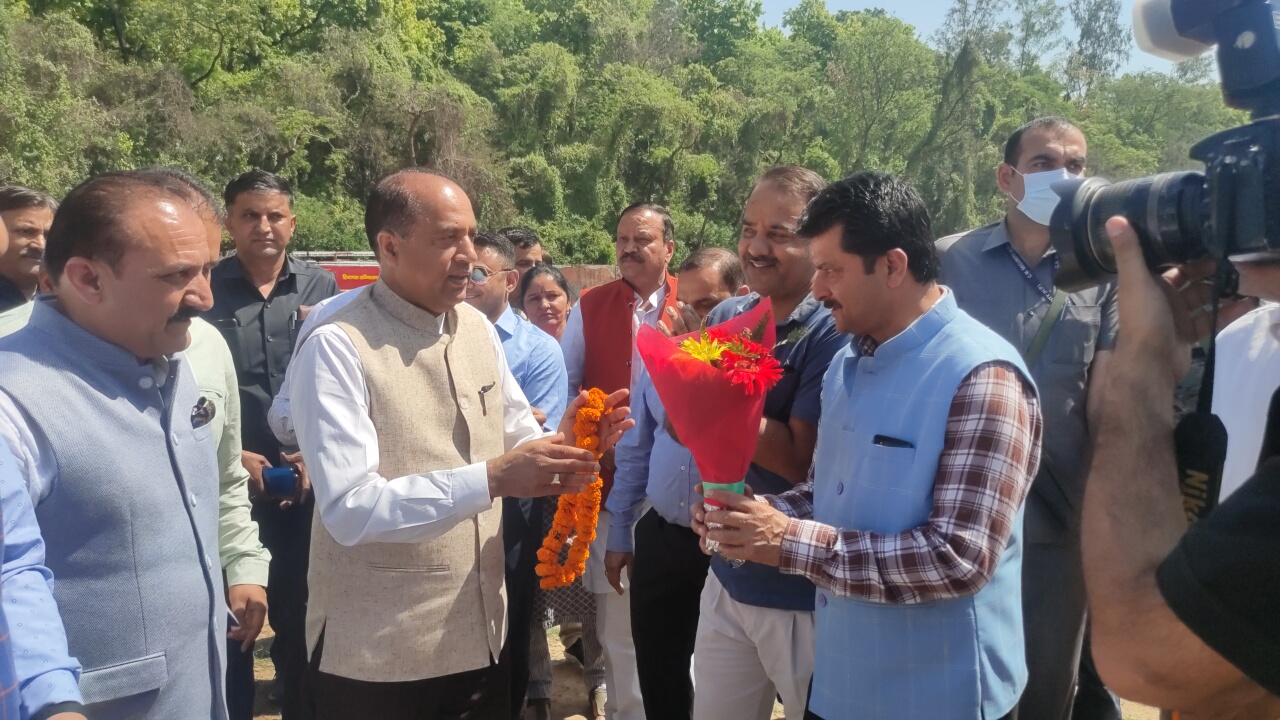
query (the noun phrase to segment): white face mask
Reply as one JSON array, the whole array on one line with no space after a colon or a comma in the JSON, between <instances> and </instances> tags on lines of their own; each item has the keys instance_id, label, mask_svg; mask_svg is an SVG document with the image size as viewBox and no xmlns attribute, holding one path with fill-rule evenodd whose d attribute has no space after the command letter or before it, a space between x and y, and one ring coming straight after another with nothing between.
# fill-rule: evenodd
<instances>
[{"instance_id":1,"label":"white face mask","mask_svg":"<svg viewBox=\"0 0 1280 720\"><path fill-rule=\"evenodd\" d=\"M1014 168L1014 172L1022 176L1024 180L1024 196L1017 206L1020 211L1036 223L1046 226L1050 224L1053 213L1060 201L1060 197L1052 188L1054 183L1079 177L1062 168L1057 170L1026 174L1022 174Z\"/></svg>"}]
</instances>

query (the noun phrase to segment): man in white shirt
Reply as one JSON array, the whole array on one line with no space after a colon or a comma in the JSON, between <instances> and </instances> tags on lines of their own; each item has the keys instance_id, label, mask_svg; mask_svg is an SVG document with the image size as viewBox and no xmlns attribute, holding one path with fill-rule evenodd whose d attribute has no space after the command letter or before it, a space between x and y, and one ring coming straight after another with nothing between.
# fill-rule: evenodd
<instances>
[{"instance_id":1,"label":"man in white shirt","mask_svg":"<svg viewBox=\"0 0 1280 720\"><path fill-rule=\"evenodd\" d=\"M294 376L293 366L291 362L286 369L285 378L268 411L268 425L282 446L290 454L297 452L298 448L292 416L290 398L291 380ZM299 330L295 350L300 349L305 341L318 326L352 301L365 288L361 287L345 291L337 295L326 298L308 309Z\"/></svg>"},{"instance_id":2,"label":"man in white shirt","mask_svg":"<svg viewBox=\"0 0 1280 720\"><path fill-rule=\"evenodd\" d=\"M566 412L558 435L546 437L510 372L496 331L478 311L462 303L475 260L476 221L469 198L454 181L432 172L412 168L382 180L372 193L366 212L366 231L381 257L381 278L320 325L299 349L290 395L297 439L311 474L319 521L313 528L307 637L313 667L308 699L317 720L360 718L376 707L380 718L505 717L509 711L500 498L556 495L580 490L599 468L592 454L566 442L585 397L579 396ZM620 406L600 422L601 447L609 449L631 424ZM624 390L611 395L606 404L616 408L627 396Z\"/></svg>"},{"instance_id":3,"label":"man in white shirt","mask_svg":"<svg viewBox=\"0 0 1280 720\"><path fill-rule=\"evenodd\" d=\"M1229 439L1219 499L1224 501L1256 473L1266 424L1258 419L1267 417L1269 404L1280 383L1280 305L1268 302L1232 323L1218 335L1213 406L1213 412L1224 422Z\"/></svg>"},{"instance_id":4,"label":"man in white shirt","mask_svg":"<svg viewBox=\"0 0 1280 720\"><path fill-rule=\"evenodd\" d=\"M642 325L656 326L665 313L676 311L677 282L667 269L674 252L674 223L664 206L641 202L622 210L616 231L615 248L621 278L585 291L569 316L562 340L570 392L596 387L608 393L621 388L635 388L645 371L635 346L635 336ZM584 585L595 594L598 634L605 653L607 695L606 714L612 720L643 720L645 714L639 685L626 584L615 593L606 576L603 562L608 541L609 513L602 510L596 541L592 544ZM605 501L611 491L613 476L612 452L602 457Z\"/></svg>"}]
</instances>

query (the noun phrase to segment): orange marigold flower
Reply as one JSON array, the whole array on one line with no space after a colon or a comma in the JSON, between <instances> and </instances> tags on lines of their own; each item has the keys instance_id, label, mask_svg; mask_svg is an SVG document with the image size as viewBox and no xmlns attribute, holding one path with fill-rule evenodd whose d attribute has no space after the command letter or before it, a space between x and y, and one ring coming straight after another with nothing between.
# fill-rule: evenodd
<instances>
[{"instance_id":1,"label":"orange marigold flower","mask_svg":"<svg viewBox=\"0 0 1280 720\"><path fill-rule=\"evenodd\" d=\"M597 475L582 492L572 495L561 495L551 528L536 555L540 562L536 567L540 587L547 589L568 586L585 571L586 561L590 553L590 544L595 539L601 500L602 482ZM612 411L603 405L607 395L597 388L591 388L586 405L578 410L574 421L575 446L597 452L599 448L599 423L604 415ZM568 550L564 563L560 564L559 559L567 544Z\"/></svg>"}]
</instances>

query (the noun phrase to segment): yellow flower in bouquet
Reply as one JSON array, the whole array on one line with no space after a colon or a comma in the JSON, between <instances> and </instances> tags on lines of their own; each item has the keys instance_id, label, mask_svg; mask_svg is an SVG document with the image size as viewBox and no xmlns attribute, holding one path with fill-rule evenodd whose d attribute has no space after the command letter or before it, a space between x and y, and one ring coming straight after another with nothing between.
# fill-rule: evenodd
<instances>
[{"instance_id":1,"label":"yellow flower in bouquet","mask_svg":"<svg viewBox=\"0 0 1280 720\"><path fill-rule=\"evenodd\" d=\"M719 336L711 334L704 330L698 336L687 338L680 343L679 348L696 360L709 364L714 364L729 347L729 343Z\"/></svg>"}]
</instances>

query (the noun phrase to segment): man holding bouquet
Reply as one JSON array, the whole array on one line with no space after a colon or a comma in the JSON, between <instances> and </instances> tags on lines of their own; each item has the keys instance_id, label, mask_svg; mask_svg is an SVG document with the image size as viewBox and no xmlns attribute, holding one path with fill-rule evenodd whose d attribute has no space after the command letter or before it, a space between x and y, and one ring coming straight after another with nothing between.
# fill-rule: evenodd
<instances>
[{"instance_id":1,"label":"man holding bouquet","mask_svg":"<svg viewBox=\"0 0 1280 720\"><path fill-rule=\"evenodd\" d=\"M810 480L790 492L762 500L713 490L708 496L726 509L695 514L695 529L727 556L779 567L784 574L806 577L817 585L815 670L806 718L971 720L1009 717L1026 683L1020 584L1023 504L1040 459L1041 418L1036 390L1015 348L957 308L953 293L936 283L939 262L924 202L912 187L883 173L861 173L830 186L809 204L796 233L811 240L815 265L814 296L830 307L838 329L854 336L832 361L822 389L823 415Z\"/></svg>"},{"instance_id":2,"label":"man holding bouquet","mask_svg":"<svg viewBox=\"0 0 1280 720\"><path fill-rule=\"evenodd\" d=\"M758 179L745 207L738 249L752 293L723 302L706 319L713 326L755 309L765 297L771 302L776 334L774 356L782 367L782 379L767 393L755 451L745 478L747 485L759 493L781 493L804 480L813 454L819 421L822 378L830 361L843 344L829 311L810 293L814 269L809 240L794 233L803 209L827 184L818 174L800 167L782 166L767 171ZM751 562L736 566L717 556L713 560L701 597L694 655L695 686L694 715L699 720L765 720L770 716L775 696L781 695L788 717L801 717L813 667L814 586L805 578L781 575L776 569Z\"/></svg>"}]
</instances>

